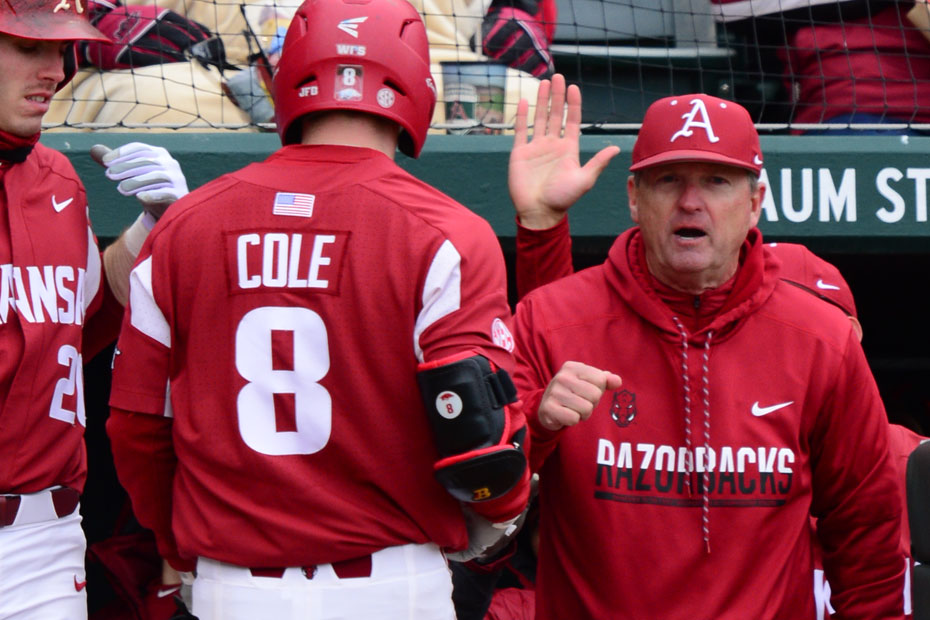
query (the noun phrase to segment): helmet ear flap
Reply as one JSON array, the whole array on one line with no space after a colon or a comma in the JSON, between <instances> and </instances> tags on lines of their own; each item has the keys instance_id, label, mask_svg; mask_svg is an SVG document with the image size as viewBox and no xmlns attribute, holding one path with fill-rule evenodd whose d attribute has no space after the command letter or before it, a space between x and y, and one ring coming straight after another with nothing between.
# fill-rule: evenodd
<instances>
[{"instance_id":1,"label":"helmet ear flap","mask_svg":"<svg viewBox=\"0 0 930 620\"><path fill-rule=\"evenodd\" d=\"M418 50L429 47L429 43L425 28L419 16L412 18L405 20L402 26L399 38L402 42L409 46L414 53Z\"/></svg>"}]
</instances>

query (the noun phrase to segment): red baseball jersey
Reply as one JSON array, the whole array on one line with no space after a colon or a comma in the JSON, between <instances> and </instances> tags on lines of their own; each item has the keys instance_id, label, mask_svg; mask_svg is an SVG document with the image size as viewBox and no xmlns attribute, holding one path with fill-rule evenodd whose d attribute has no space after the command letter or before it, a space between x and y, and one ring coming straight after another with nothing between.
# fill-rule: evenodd
<instances>
[{"instance_id":1,"label":"red baseball jersey","mask_svg":"<svg viewBox=\"0 0 930 620\"><path fill-rule=\"evenodd\" d=\"M97 242L90 227L85 190L67 157L38 143L24 162L0 165L0 330L0 493L28 493L59 485L82 490L87 471L84 441L83 355L88 344L96 352L106 343L107 335L101 331L102 343L84 343L81 332L90 317L100 308L105 286ZM109 329L110 342L116 336L116 329Z\"/></svg>"},{"instance_id":2,"label":"red baseball jersey","mask_svg":"<svg viewBox=\"0 0 930 620\"><path fill-rule=\"evenodd\" d=\"M460 507L434 478L433 465L438 456L416 382L417 364L469 350L479 352L509 371L513 364L503 257L498 241L487 222L438 191L412 177L381 153L359 147L286 146L266 160L216 180L173 205L151 234L132 273L130 299L115 358L111 406L127 411L163 415L168 391L177 463L173 496L159 499L158 510L172 510L173 528L182 557L205 556L245 566L296 566L338 561L397 544L432 542L451 549L465 546L466 534Z\"/></svg>"}]
</instances>

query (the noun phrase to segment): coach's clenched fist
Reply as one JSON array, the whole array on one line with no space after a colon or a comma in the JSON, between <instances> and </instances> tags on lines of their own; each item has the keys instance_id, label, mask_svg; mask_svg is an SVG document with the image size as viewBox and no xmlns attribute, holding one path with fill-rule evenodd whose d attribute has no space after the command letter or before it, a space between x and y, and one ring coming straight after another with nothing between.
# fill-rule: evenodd
<instances>
[{"instance_id":1,"label":"coach's clenched fist","mask_svg":"<svg viewBox=\"0 0 930 620\"><path fill-rule=\"evenodd\" d=\"M621 378L614 373L574 361L567 361L551 380L542 397L538 411L538 422L548 430L555 431L567 426L571 426L588 418L591 414L605 391L618 389L622 384Z\"/></svg>"}]
</instances>

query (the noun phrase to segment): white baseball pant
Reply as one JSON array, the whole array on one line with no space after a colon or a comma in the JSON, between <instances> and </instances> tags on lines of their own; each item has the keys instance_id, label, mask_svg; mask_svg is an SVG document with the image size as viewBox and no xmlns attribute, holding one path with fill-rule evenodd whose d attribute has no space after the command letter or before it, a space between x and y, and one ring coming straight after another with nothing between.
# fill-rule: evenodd
<instances>
[{"instance_id":1,"label":"white baseball pant","mask_svg":"<svg viewBox=\"0 0 930 620\"><path fill-rule=\"evenodd\" d=\"M201 620L253 620L258 617L279 620L340 620L377 618L381 620L454 620L455 614L451 596L452 591L451 574L443 554L435 544L409 544L384 549L372 554L370 576L341 578L330 564L319 565L309 570L294 567L283 569L281 576L255 576L259 571L220 562L206 558L199 558L193 586L193 613Z\"/></svg>"},{"instance_id":2,"label":"white baseball pant","mask_svg":"<svg viewBox=\"0 0 930 620\"><path fill-rule=\"evenodd\" d=\"M16 507L9 515L13 523L0 528L0 620L87 620L86 580L84 562L86 546L78 505L66 516L58 516L51 489L38 493L15 496ZM14 496L3 496L6 502Z\"/></svg>"}]
</instances>

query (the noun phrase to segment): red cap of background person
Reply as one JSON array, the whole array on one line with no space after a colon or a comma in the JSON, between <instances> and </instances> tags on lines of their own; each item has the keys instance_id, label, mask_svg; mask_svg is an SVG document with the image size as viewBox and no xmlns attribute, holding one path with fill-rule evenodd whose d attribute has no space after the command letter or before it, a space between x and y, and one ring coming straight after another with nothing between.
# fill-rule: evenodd
<instances>
[{"instance_id":1,"label":"red cap of background person","mask_svg":"<svg viewBox=\"0 0 930 620\"><path fill-rule=\"evenodd\" d=\"M761 171L763 163L758 134L747 110L737 103L704 94L688 94L663 98L653 103L647 110L632 153L631 171L662 163L693 161L723 163L751 170L758 175Z\"/></svg>"},{"instance_id":2,"label":"red cap of background person","mask_svg":"<svg viewBox=\"0 0 930 620\"><path fill-rule=\"evenodd\" d=\"M767 246L782 261L781 278L801 287L839 307L848 315L857 318L857 312L852 292L848 284L835 266L817 256L803 245L788 243L772 243Z\"/></svg>"}]
</instances>

